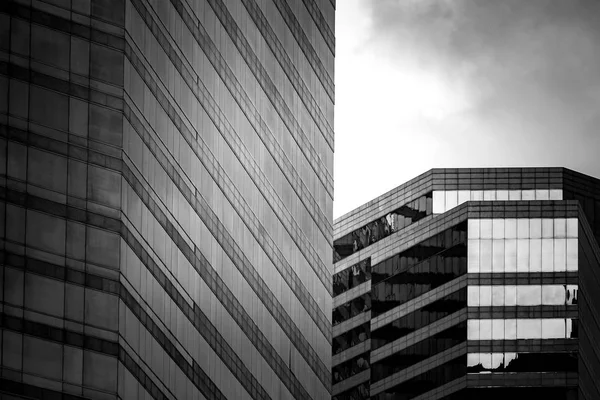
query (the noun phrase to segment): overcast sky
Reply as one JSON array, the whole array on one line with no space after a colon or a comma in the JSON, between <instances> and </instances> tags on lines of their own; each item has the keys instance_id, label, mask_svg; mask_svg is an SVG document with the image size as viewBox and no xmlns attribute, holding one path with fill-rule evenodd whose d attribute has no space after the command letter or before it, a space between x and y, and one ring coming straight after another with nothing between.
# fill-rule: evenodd
<instances>
[{"instance_id":1,"label":"overcast sky","mask_svg":"<svg viewBox=\"0 0 600 400\"><path fill-rule=\"evenodd\" d=\"M408 180L434 167L530 166L563 166L600 177L600 0L338 0L336 12L335 200L333 213L336 218Z\"/></svg>"}]
</instances>

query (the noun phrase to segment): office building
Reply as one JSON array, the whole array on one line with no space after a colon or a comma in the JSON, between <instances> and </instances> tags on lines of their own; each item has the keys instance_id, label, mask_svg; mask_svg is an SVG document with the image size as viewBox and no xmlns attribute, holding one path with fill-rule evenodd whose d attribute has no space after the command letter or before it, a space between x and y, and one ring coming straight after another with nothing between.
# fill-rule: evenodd
<instances>
[{"instance_id":1,"label":"office building","mask_svg":"<svg viewBox=\"0 0 600 400\"><path fill-rule=\"evenodd\" d=\"M561 168L512 168L508 169L434 169L379 197L336 220L334 224L334 281L332 399L429 399L517 399L590 400L600 398L600 272L600 180Z\"/></svg>"},{"instance_id":2,"label":"office building","mask_svg":"<svg viewBox=\"0 0 600 400\"><path fill-rule=\"evenodd\" d=\"M0 2L0 193L1 261L0 398L179 399L320 399L331 397L332 217L333 182L334 24L335 0L8 0Z\"/></svg>"}]
</instances>

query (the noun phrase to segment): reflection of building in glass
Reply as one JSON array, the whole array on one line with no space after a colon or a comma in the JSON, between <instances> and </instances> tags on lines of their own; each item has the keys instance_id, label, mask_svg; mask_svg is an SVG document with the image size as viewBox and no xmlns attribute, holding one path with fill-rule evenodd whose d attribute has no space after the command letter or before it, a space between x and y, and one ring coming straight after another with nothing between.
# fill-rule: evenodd
<instances>
[{"instance_id":1,"label":"reflection of building in glass","mask_svg":"<svg viewBox=\"0 0 600 400\"><path fill-rule=\"evenodd\" d=\"M600 181L566 169L531 168L527 169L448 169L430 171L336 220L334 227L334 252L333 367L333 399L480 399L535 398L568 400L600 398L600 279ZM383 223L385 228L363 246L361 232L372 232ZM358 237L360 245L350 247Z\"/></svg>"},{"instance_id":2,"label":"reflection of building in glass","mask_svg":"<svg viewBox=\"0 0 600 400\"><path fill-rule=\"evenodd\" d=\"M17 0L0 0L0 305L0 399L321 399L331 397L331 350L332 264L334 0Z\"/></svg>"}]
</instances>

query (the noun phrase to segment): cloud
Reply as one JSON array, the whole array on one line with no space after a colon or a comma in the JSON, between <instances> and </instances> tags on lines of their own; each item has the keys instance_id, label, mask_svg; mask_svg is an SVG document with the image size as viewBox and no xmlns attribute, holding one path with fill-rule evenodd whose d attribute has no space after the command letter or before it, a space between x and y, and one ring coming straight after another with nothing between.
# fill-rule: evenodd
<instances>
[{"instance_id":1,"label":"cloud","mask_svg":"<svg viewBox=\"0 0 600 400\"><path fill-rule=\"evenodd\" d=\"M600 0L345 0L338 3L336 27L336 94L335 215L339 215L434 167L523 166L564 166L600 177L600 102Z\"/></svg>"},{"instance_id":2,"label":"cloud","mask_svg":"<svg viewBox=\"0 0 600 400\"><path fill-rule=\"evenodd\" d=\"M521 113L526 112L540 118L550 111L565 105L570 109L580 108L584 114L597 106L600 71L600 2L591 0L586 1L568 0L384 0L364 2L371 17L371 29L368 45L383 50L401 67L402 63L416 63L417 67L443 76L456 87L466 86L470 101L477 108L473 111L480 116L502 112Z\"/></svg>"}]
</instances>

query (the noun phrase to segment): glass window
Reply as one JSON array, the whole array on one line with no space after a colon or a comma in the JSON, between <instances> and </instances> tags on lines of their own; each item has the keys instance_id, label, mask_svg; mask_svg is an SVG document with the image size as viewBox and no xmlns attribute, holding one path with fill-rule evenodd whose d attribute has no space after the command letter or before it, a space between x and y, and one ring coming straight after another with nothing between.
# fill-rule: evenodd
<instances>
[{"instance_id":1,"label":"glass window","mask_svg":"<svg viewBox=\"0 0 600 400\"><path fill-rule=\"evenodd\" d=\"M542 219L542 238L550 238L554 237L553 226L554 228L554 220L552 219L544 218L546 219Z\"/></svg>"},{"instance_id":2,"label":"glass window","mask_svg":"<svg viewBox=\"0 0 600 400\"><path fill-rule=\"evenodd\" d=\"M114 50L107 47L91 43L91 55L90 76L94 78L114 84L119 86L123 86L123 79L124 75L123 70L123 61L124 63L123 53Z\"/></svg>"},{"instance_id":3,"label":"glass window","mask_svg":"<svg viewBox=\"0 0 600 400\"><path fill-rule=\"evenodd\" d=\"M65 244L66 222L64 219L37 212L30 209L27 212L27 245L46 251L61 255L65 253Z\"/></svg>"},{"instance_id":4,"label":"glass window","mask_svg":"<svg viewBox=\"0 0 600 400\"><path fill-rule=\"evenodd\" d=\"M64 282L29 273L25 274L25 306L30 309L52 315L57 317L62 318L64 314Z\"/></svg>"},{"instance_id":5,"label":"glass window","mask_svg":"<svg viewBox=\"0 0 600 400\"><path fill-rule=\"evenodd\" d=\"M542 223L541 219L529 219L530 231L530 238L534 238L537 239L542 238Z\"/></svg>"},{"instance_id":6,"label":"glass window","mask_svg":"<svg viewBox=\"0 0 600 400\"><path fill-rule=\"evenodd\" d=\"M63 357L62 345L60 344L25 335L23 337L23 370L25 372L37 375L56 380L62 380L62 355Z\"/></svg>"},{"instance_id":7,"label":"glass window","mask_svg":"<svg viewBox=\"0 0 600 400\"><path fill-rule=\"evenodd\" d=\"M27 171L28 175L28 181L33 184L53 190L62 193L66 193L67 183L67 159L58 155L44 151L32 147L29 148L28 167Z\"/></svg>"},{"instance_id":8,"label":"glass window","mask_svg":"<svg viewBox=\"0 0 600 400\"><path fill-rule=\"evenodd\" d=\"M558 189L550 189L549 192L549 199L552 200L562 200L563 198L562 194L562 190Z\"/></svg>"},{"instance_id":9,"label":"glass window","mask_svg":"<svg viewBox=\"0 0 600 400\"><path fill-rule=\"evenodd\" d=\"M119 235L114 233L87 226L86 242L87 260L94 263L107 266L117 270L119 266Z\"/></svg>"},{"instance_id":10,"label":"glass window","mask_svg":"<svg viewBox=\"0 0 600 400\"><path fill-rule=\"evenodd\" d=\"M492 322L492 340L496 340L503 339L505 335L505 320L503 319L493 319Z\"/></svg>"},{"instance_id":11,"label":"glass window","mask_svg":"<svg viewBox=\"0 0 600 400\"><path fill-rule=\"evenodd\" d=\"M567 271L578 271L578 243L577 239L569 238L566 241L566 252L567 250L566 258L567 256L566 263Z\"/></svg>"},{"instance_id":12,"label":"glass window","mask_svg":"<svg viewBox=\"0 0 600 400\"><path fill-rule=\"evenodd\" d=\"M102 354L85 350L83 358L83 381L84 385L110 392L116 392L117 388L117 358L112 357Z\"/></svg>"},{"instance_id":13,"label":"glass window","mask_svg":"<svg viewBox=\"0 0 600 400\"><path fill-rule=\"evenodd\" d=\"M516 239L517 237L517 220L515 219L505 219L505 233L504 237L508 239Z\"/></svg>"},{"instance_id":14,"label":"glass window","mask_svg":"<svg viewBox=\"0 0 600 400\"><path fill-rule=\"evenodd\" d=\"M92 104L90 104L89 111L89 136L94 139L117 146L122 146L123 128L123 114L119 112Z\"/></svg>"},{"instance_id":15,"label":"glass window","mask_svg":"<svg viewBox=\"0 0 600 400\"><path fill-rule=\"evenodd\" d=\"M476 286L468 286L468 306L480 306L480 288L482 287Z\"/></svg>"},{"instance_id":16,"label":"glass window","mask_svg":"<svg viewBox=\"0 0 600 400\"><path fill-rule=\"evenodd\" d=\"M72 47L70 63L72 72L85 76L89 75L89 57L90 43L87 41L71 35L71 45Z\"/></svg>"},{"instance_id":17,"label":"glass window","mask_svg":"<svg viewBox=\"0 0 600 400\"><path fill-rule=\"evenodd\" d=\"M10 38L10 16L6 14L0 14L0 49L5 50L9 50Z\"/></svg>"},{"instance_id":18,"label":"glass window","mask_svg":"<svg viewBox=\"0 0 600 400\"><path fill-rule=\"evenodd\" d=\"M11 18L11 24L10 28L11 34L11 52L20 54L22 55L29 56L30 34L30 23L29 23L18 18Z\"/></svg>"},{"instance_id":19,"label":"glass window","mask_svg":"<svg viewBox=\"0 0 600 400\"><path fill-rule=\"evenodd\" d=\"M471 200L476 201L483 201L484 199L484 197L483 190L473 190L475 191L471 191Z\"/></svg>"},{"instance_id":20,"label":"glass window","mask_svg":"<svg viewBox=\"0 0 600 400\"><path fill-rule=\"evenodd\" d=\"M553 244L553 239L541 239L542 247L542 261L541 268L542 272L552 272L554 269L554 261L553 257L554 253Z\"/></svg>"},{"instance_id":21,"label":"glass window","mask_svg":"<svg viewBox=\"0 0 600 400\"><path fill-rule=\"evenodd\" d=\"M505 320L505 339L509 340L513 340L517 338L517 320L513 319L509 319Z\"/></svg>"},{"instance_id":22,"label":"glass window","mask_svg":"<svg viewBox=\"0 0 600 400\"><path fill-rule=\"evenodd\" d=\"M122 26L124 25L125 17L124 18L125 13L124 0L92 0L91 15L94 17L102 19L118 25Z\"/></svg>"},{"instance_id":23,"label":"glass window","mask_svg":"<svg viewBox=\"0 0 600 400\"><path fill-rule=\"evenodd\" d=\"M508 239L504 241L505 245L505 272L517 272L517 239Z\"/></svg>"},{"instance_id":24,"label":"glass window","mask_svg":"<svg viewBox=\"0 0 600 400\"><path fill-rule=\"evenodd\" d=\"M9 98L9 110L11 114L20 117L24 118L28 118L29 112L29 84L15 79L11 79L9 85L10 85Z\"/></svg>"},{"instance_id":25,"label":"glass window","mask_svg":"<svg viewBox=\"0 0 600 400\"><path fill-rule=\"evenodd\" d=\"M529 272L542 272L542 239L530 239L529 242L530 247L529 260Z\"/></svg>"},{"instance_id":26,"label":"glass window","mask_svg":"<svg viewBox=\"0 0 600 400\"><path fill-rule=\"evenodd\" d=\"M492 222L492 231L493 229L492 237L495 239L503 239L505 234L505 226L504 219L498 219L493 219Z\"/></svg>"},{"instance_id":27,"label":"glass window","mask_svg":"<svg viewBox=\"0 0 600 400\"><path fill-rule=\"evenodd\" d=\"M492 287L490 286L480 286L479 289L479 296L480 306L490 306L492 303Z\"/></svg>"},{"instance_id":28,"label":"glass window","mask_svg":"<svg viewBox=\"0 0 600 400\"><path fill-rule=\"evenodd\" d=\"M12 241L23 244L25 243L25 231L26 209L22 207L15 206L11 204L6 204L6 227L10 227L6 231L6 238Z\"/></svg>"},{"instance_id":29,"label":"glass window","mask_svg":"<svg viewBox=\"0 0 600 400\"><path fill-rule=\"evenodd\" d=\"M83 354L83 350L81 349L65 345L64 348L64 360L63 379L68 382L77 385L82 385Z\"/></svg>"},{"instance_id":30,"label":"glass window","mask_svg":"<svg viewBox=\"0 0 600 400\"><path fill-rule=\"evenodd\" d=\"M541 330L542 328L540 319L517 319L517 339L534 339L541 338Z\"/></svg>"},{"instance_id":31,"label":"glass window","mask_svg":"<svg viewBox=\"0 0 600 400\"><path fill-rule=\"evenodd\" d=\"M503 306L505 303L504 293L505 291L503 286L499 285L493 285L495 286L491 286L492 292L492 306Z\"/></svg>"},{"instance_id":32,"label":"glass window","mask_svg":"<svg viewBox=\"0 0 600 400\"><path fill-rule=\"evenodd\" d=\"M468 320L467 321L467 339L470 340L480 340L480 320L474 320L470 319Z\"/></svg>"},{"instance_id":33,"label":"glass window","mask_svg":"<svg viewBox=\"0 0 600 400\"><path fill-rule=\"evenodd\" d=\"M566 304L569 305L576 304L578 303L577 299L578 295L578 286L576 285L566 285Z\"/></svg>"},{"instance_id":34,"label":"glass window","mask_svg":"<svg viewBox=\"0 0 600 400\"><path fill-rule=\"evenodd\" d=\"M87 164L82 162L77 161L73 159L68 159L68 195L75 196L81 198L86 198L87 192Z\"/></svg>"},{"instance_id":35,"label":"glass window","mask_svg":"<svg viewBox=\"0 0 600 400\"><path fill-rule=\"evenodd\" d=\"M517 285L517 304L525 306L533 306L541 304L541 285Z\"/></svg>"},{"instance_id":36,"label":"glass window","mask_svg":"<svg viewBox=\"0 0 600 400\"><path fill-rule=\"evenodd\" d=\"M564 285L542 285L542 304L547 305L562 305L566 304L566 298L565 300L566 292Z\"/></svg>"},{"instance_id":37,"label":"glass window","mask_svg":"<svg viewBox=\"0 0 600 400\"><path fill-rule=\"evenodd\" d=\"M445 211L449 210L458 206L458 195L457 191L446 191L445 194Z\"/></svg>"},{"instance_id":38,"label":"glass window","mask_svg":"<svg viewBox=\"0 0 600 400\"><path fill-rule=\"evenodd\" d=\"M531 201L531 200L535 200L535 190L523 190L522 193L522 200Z\"/></svg>"},{"instance_id":39,"label":"glass window","mask_svg":"<svg viewBox=\"0 0 600 400\"><path fill-rule=\"evenodd\" d=\"M575 218L571 218L567 219L567 237L570 238L577 238L578 236L578 220Z\"/></svg>"},{"instance_id":40,"label":"glass window","mask_svg":"<svg viewBox=\"0 0 600 400\"><path fill-rule=\"evenodd\" d=\"M120 207L121 195L121 175L110 170L92 165L88 165L88 196L90 199L109 206L116 208Z\"/></svg>"},{"instance_id":41,"label":"glass window","mask_svg":"<svg viewBox=\"0 0 600 400\"><path fill-rule=\"evenodd\" d=\"M70 97L69 129L70 132L83 137L88 137L88 102L80 100L73 97Z\"/></svg>"},{"instance_id":42,"label":"glass window","mask_svg":"<svg viewBox=\"0 0 600 400\"><path fill-rule=\"evenodd\" d=\"M506 285L508 286L504 286L505 304L507 306L515 306L517 303L517 286L515 285Z\"/></svg>"},{"instance_id":43,"label":"glass window","mask_svg":"<svg viewBox=\"0 0 600 400\"><path fill-rule=\"evenodd\" d=\"M37 24L31 24L31 31L32 38L31 43L31 56L43 62L56 66L65 70L69 70L70 40L69 35L60 32Z\"/></svg>"},{"instance_id":44,"label":"glass window","mask_svg":"<svg viewBox=\"0 0 600 400\"><path fill-rule=\"evenodd\" d=\"M481 239L480 242L480 271L485 273L492 272L492 240L488 239Z\"/></svg>"},{"instance_id":45,"label":"glass window","mask_svg":"<svg viewBox=\"0 0 600 400\"><path fill-rule=\"evenodd\" d=\"M517 219L517 238L529 239L530 235L529 224L529 220L527 219Z\"/></svg>"},{"instance_id":46,"label":"glass window","mask_svg":"<svg viewBox=\"0 0 600 400\"><path fill-rule=\"evenodd\" d=\"M446 211L445 204L445 193L442 191L434 191L433 194L433 213L436 214L442 213Z\"/></svg>"},{"instance_id":47,"label":"glass window","mask_svg":"<svg viewBox=\"0 0 600 400\"><path fill-rule=\"evenodd\" d=\"M10 80L5 76L0 76L0 113L7 114L9 105L8 104L9 82ZM2 38L0 38L1 42Z\"/></svg>"},{"instance_id":48,"label":"glass window","mask_svg":"<svg viewBox=\"0 0 600 400\"><path fill-rule=\"evenodd\" d=\"M479 233L480 225L480 220L478 219L469 219L468 222L468 235L469 239L479 239L480 237L480 231Z\"/></svg>"},{"instance_id":49,"label":"glass window","mask_svg":"<svg viewBox=\"0 0 600 400\"><path fill-rule=\"evenodd\" d=\"M492 320L490 319L482 319L484 320L480 320L479 329L479 339L482 340L488 340L492 339Z\"/></svg>"},{"instance_id":50,"label":"glass window","mask_svg":"<svg viewBox=\"0 0 600 400\"><path fill-rule=\"evenodd\" d=\"M554 271L558 272L567 271L567 266L566 243L566 239L562 238L563 239L554 239L554 252L553 256L554 262Z\"/></svg>"},{"instance_id":51,"label":"glass window","mask_svg":"<svg viewBox=\"0 0 600 400\"><path fill-rule=\"evenodd\" d=\"M480 241L476 239L468 239L468 273L476 273L480 271Z\"/></svg>"},{"instance_id":52,"label":"glass window","mask_svg":"<svg viewBox=\"0 0 600 400\"><path fill-rule=\"evenodd\" d=\"M86 288L85 291L85 323L90 324L105 329L114 331L118 329L118 297L108 294L108 293ZM107 312L108 309L112 312Z\"/></svg>"},{"instance_id":53,"label":"glass window","mask_svg":"<svg viewBox=\"0 0 600 400\"><path fill-rule=\"evenodd\" d=\"M483 193L484 201L495 201L496 199L496 191L494 190L484 190Z\"/></svg>"},{"instance_id":54,"label":"glass window","mask_svg":"<svg viewBox=\"0 0 600 400\"><path fill-rule=\"evenodd\" d=\"M68 128L68 112L69 106L68 101L68 97L64 95L32 85L31 88L31 118L33 121L52 128L66 131Z\"/></svg>"},{"instance_id":55,"label":"glass window","mask_svg":"<svg viewBox=\"0 0 600 400\"><path fill-rule=\"evenodd\" d=\"M459 205L464 203L470 200L470 191L465 190L462 190L458 191L458 203Z\"/></svg>"},{"instance_id":56,"label":"glass window","mask_svg":"<svg viewBox=\"0 0 600 400\"><path fill-rule=\"evenodd\" d=\"M508 190L497 190L496 194L497 200L501 201L505 201L509 200L509 195Z\"/></svg>"},{"instance_id":57,"label":"glass window","mask_svg":"<svg viewBox=\"0 0 600 400\"><path fill-rule=\"evenodd\" d=\"M541 319L542 329L542 338L546 339L555 338L565 338L565 319Z\"/></svg>"},{"instance_id":58,"label":"glass window","mask_svg":"<svg viewBox=\"0 0 600 400\"><path fill-rule=\"evenodd\" d=\"M521 200L522 196L522 192L519 190L510 190L509 193L509 200L514 201Z\"/></svg>"},{"instance_id":59,"label":"glass window","mask_svg":"<svg viewBox=\"0 0 600 400\"><path fill-rule=\"evenodd\" d=\"M491 239L492 237L492 220L490 219L481 219L480 222L480 237L484 239Z\"/></svg>"},{"instance_id":60,"label":"glass window","mask_svg":"<svg viewBox=\"0 0 600 400\"><path fill-rule=\"evenodd\" d=\"M549 200L549 190L547 189L536 189L535 198L537 200Z\"/></svg>"},{"instance_id":61,"label":"glass window","mask_svg":"<svg viewBox=\"0 0 600 400\"><path fill-rule=\"evenodd\" d=\"M553 220L554 224L554 237L557 238L566 238L566 219L562 218L557 218Z\"/></svg>"},{"instance_id":62,"label":"glass window","mask_svg":"<svg viewBox=\"0 0 600 400\"><path fill-rule=\"evenodd\" d=\"M505 248L504 244L505 240L503 239L492 239L492 251L493 255L492 266L492 272L497 273L503 273L505 270Z\"/></svg>"}]
</instances>

